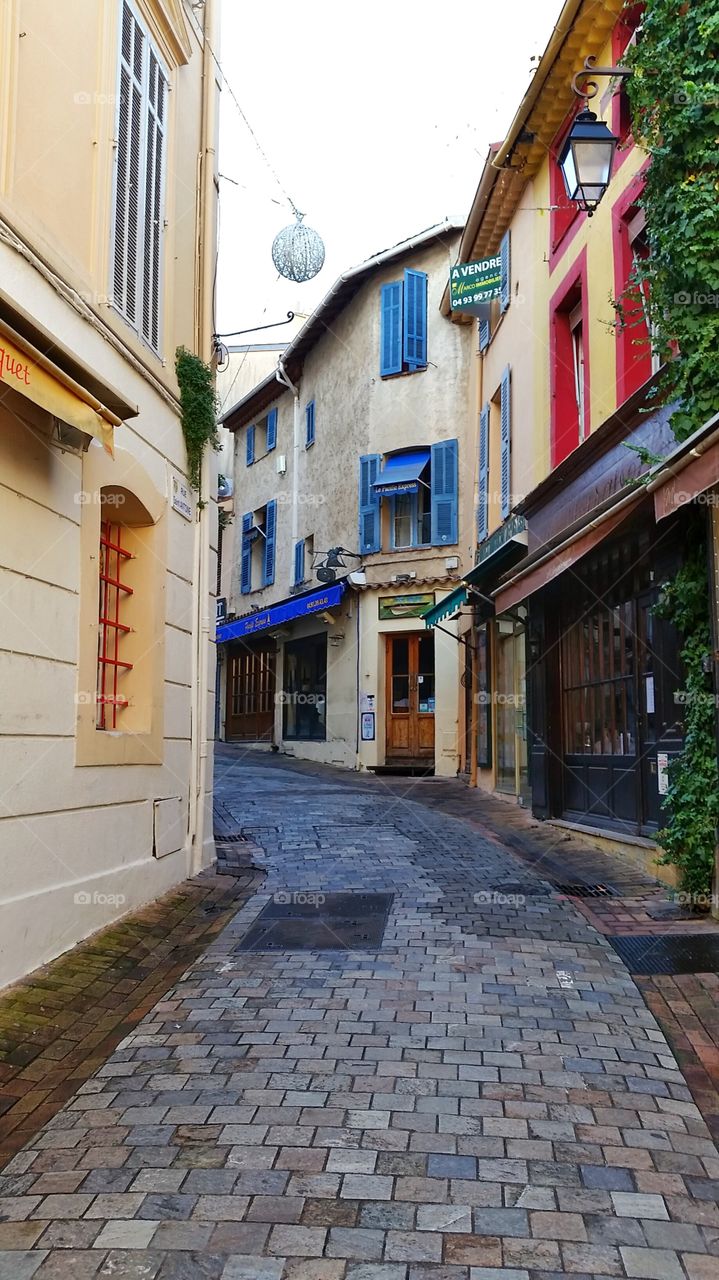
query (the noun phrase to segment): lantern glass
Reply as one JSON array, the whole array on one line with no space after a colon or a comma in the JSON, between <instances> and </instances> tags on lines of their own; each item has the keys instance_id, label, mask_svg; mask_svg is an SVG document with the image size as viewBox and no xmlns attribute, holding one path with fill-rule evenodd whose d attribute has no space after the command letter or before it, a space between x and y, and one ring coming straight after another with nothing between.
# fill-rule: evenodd
<instances>
[{"instance_id":1,"label":"lantern glass","mask_svg":"<svg viewBox=\"0 0 719 1280\"><path fill-rule=\"evenodd\" d=\"M586 109L577 116L567 137L559 157L559 162L568 197L591 215L603 196L609 184L617 139L603 122L598 120L594 113Z\"/></svg>"}]
</instances>

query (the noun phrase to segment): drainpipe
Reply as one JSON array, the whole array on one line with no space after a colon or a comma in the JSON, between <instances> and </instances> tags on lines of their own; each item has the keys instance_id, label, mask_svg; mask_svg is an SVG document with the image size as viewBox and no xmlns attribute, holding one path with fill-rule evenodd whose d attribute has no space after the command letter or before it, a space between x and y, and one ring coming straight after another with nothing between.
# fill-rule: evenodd
<instances>
[{"instance_id":1,"label":"drainpipe","mask_svg":"<svg viewBox=\"0 0 719 1280\"><path fill-rule=\"evenodd\" d=\"M300 435L299 387L292 382L287 373L281 357L279 357L276 373L277 380L282 383L292 392L294 400L293 409L293 441L292 464L292 499L291 522L291 538L293 551L299 535L299 471Z\"/></svg>"},{"instance_id":2,"label":"drainpipe","mask_svg":"<svg viewBox=\"0 0 719 1280\"><path fill-rule=\"evenodd\" d=\"M207 448L202 461L199 499L196 511L193 586L193 615L194 625L190 795L190 874L195 875L214 858L211 821L207 841L205 835L208 795L209 676L210 666L210 548L213 493L211 489L213 456ZM216 249L213 213L215 209L215 141L217 118L217 104L215 98L215 76L211 48L215 44L215 0L205 0L203 32L201 137L198 169L197 240L197 271L195 293L195 348L204 359L210 355L213 321L211 302Z\"/></svg>"}]
</instances>

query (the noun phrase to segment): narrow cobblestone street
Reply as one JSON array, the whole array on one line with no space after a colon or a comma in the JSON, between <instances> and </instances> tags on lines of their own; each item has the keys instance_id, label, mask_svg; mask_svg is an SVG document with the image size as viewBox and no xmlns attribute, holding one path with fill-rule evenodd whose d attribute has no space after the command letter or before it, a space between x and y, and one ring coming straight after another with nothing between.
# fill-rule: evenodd
<instances>
[{"instance_id":1,"label":"narrow cobblestone street","mask_svg":"<svg viewBox=\"0 0 719 1280\"><path fill-rule=\"evenodd\" d=\"M262 754L227 753L219 764L218 797L224 812L255 844L268 876L258 892L79 1092L4 1169L0 1181L0 1280L113 1277L117 1280L547 1280L558 1274L655 1280L714 1280L719 1273L719 1155L662 1033L625 967L604 937L537 873L465 822L420 805L373 780L329 770L315 778ZM382 946L373 950L242 951L241 940L268 902L350 892L393 894Z\"/></svg>"}]
</instances>

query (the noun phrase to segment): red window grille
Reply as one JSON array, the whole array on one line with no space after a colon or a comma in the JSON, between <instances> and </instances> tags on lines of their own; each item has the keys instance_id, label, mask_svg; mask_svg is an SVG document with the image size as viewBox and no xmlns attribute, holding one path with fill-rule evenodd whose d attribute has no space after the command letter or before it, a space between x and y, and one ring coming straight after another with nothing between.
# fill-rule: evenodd
<instances>
[{"instance_id":1,"label":"red window grille","mask_svg":"<svg viewBox=\"0 0 719 1280\"><path fill-rule=\"evenodd\" d=\"M100 542L99 604L98 668L97 685L97 728L102 729L116 729L119 711L128 705L128 700L119 689L122 676L134 665L120 658L121 638L132 629L121 620L124 602L134 592L123 580L124 563L131 558L131 553L122 546L122 527L102 521Z\"/></svg>"}]
</instances>

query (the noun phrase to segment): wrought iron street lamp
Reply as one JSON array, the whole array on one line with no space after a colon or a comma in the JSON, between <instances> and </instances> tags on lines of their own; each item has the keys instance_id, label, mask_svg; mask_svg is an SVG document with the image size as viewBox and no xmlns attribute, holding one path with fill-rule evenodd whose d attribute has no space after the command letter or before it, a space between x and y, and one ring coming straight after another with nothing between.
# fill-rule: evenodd
<instances>
[{"instance_id":1,"label":"wrought iron street lamp","mask_svg":"<svg viewBox=\"0 0 719 1280\"><path fill-rule=\"evenodd\" d=\"M595 113L586 106L575 119L564 143L558 159L568 197L591 216L608 188L618 139ZM572 81L572 88L575 94L587 102L598 93L598 85L592 76L601 76L625 78L633 73L626 67L597 67L595 58L590 56L585 59L584 68L575 74ZM586 85L580 85L579 80L587 78Z\"/></svg>"}]
</instances>

